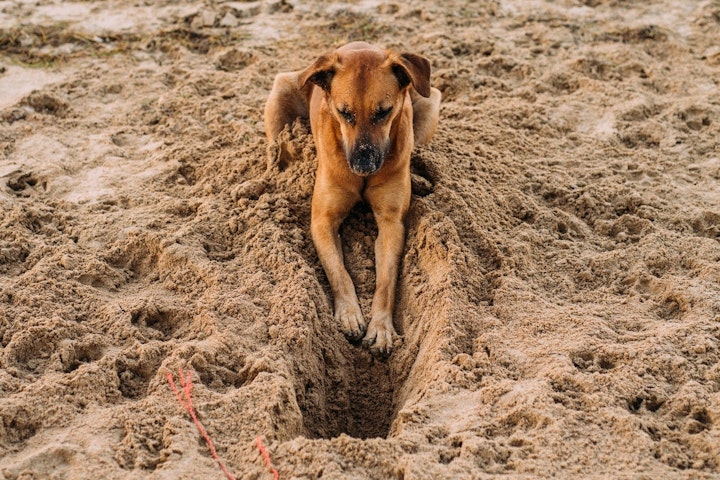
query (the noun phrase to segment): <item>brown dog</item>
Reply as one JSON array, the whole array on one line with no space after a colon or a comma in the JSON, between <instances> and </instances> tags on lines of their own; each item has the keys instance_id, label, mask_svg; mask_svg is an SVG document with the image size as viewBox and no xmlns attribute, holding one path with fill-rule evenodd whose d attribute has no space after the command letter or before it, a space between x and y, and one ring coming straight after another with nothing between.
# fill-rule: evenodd
<instances>
[{"instance_id":1,"label":"brown dog","mask_svg":"<svg viewBox=\"0 0 720 480\"><path fill-rule=\"evenodd\" d=\"M388 354L392 348L395 331L392 320L399 261L404 245L404 218L409 207L411 193L410 158L414 144L427 144L437 127L441 94L438 90L430 87L430 63L423 57L409 53L398 54L361 42L354 42L319 58L306 70L277 74L265 108L265 129L269 140L273 141L284 126L298 117L309 117L317 151L318 165L312 201L311 228L313 241L333 292L336 318L346 336L357 341L364 335L363 343L375 354ZM351 208L363 199L369 202L378 225L378 235L375 245L376 269L376 288L372 304L371 319L367 326L360 308L353 283L345 267L338 229Z\"/></svg>"}]
</instances>

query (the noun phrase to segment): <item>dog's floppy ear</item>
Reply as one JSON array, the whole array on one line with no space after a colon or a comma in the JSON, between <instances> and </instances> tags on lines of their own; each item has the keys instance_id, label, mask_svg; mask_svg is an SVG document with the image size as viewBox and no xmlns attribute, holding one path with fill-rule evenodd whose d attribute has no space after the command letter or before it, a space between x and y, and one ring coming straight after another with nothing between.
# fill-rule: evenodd
<instances>
[{"instance_id":1,"label":"dog's floppy ear","mask_svg":"<svg viewBox=\"0 0 720 480\"><path fill-rule=\"evenodd\" d=\"M401 88L406 86L411 83L417 92L424 97L430 97L430 76L431 68L430 63L425 57L411 53L403 53L397 57L392 66L392 69L400 84Z\"/></svg>"},{"instance_id":2,"label":"dog's floppy ear","mask_svg":"<svg viewBox=\"0 0 720 480\"><path fill-rule=\"evenodd\" d=\"M298 88L302 88L309 82L313 83L329 93L331 81L335 72L336 58L334 54L327 54L318 58L312 65L301 72L298 78Z\"/></svg>"}]
</instances>

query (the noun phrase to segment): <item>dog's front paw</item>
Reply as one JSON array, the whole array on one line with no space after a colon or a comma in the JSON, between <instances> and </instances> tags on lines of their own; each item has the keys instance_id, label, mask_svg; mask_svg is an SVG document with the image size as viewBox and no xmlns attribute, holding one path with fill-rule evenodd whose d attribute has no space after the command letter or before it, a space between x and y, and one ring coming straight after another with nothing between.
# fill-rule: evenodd
<instances>
[{"instance_id":1,"label":"dog's front paw","mask_svg":"<svg viewBox=\"0 0 720 480\"><path fill-rule=\"evenodd\" d=\"M380 314L373 317L368 327L367 332L363 340L363 345L368 348L373 356L386 357L391 353L393 346L393 340L397 335L393 326L391 314Z\"/></svg>"},{"instance_id":2,"label":"dog's front paw","mask_svg":"<svg viewBox=\"0 0 720 480\"><path fill-rule=\"evenodd\" d=\"M335 307L335 318L346 337L351 341L356 341L361 339L365 332L366 324L360 308L357 301L347 301L337 300Z\"/></svg>"}]
</instances>

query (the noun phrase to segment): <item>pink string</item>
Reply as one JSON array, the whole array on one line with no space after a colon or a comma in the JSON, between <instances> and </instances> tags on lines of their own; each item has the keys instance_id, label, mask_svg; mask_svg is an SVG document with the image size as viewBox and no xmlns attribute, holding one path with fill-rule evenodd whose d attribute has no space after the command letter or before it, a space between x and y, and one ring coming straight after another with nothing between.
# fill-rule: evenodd
<instances>
[{"instance_id":1,"label":"pink string","mask_svg":"<svg viewBox=\"0 0 720 480\"><path fill-rule=\"evenodd\" d=\"M263 444L260 435L255 438L257 447L261 454L264 459L266 467L271 474L272 472L274 480L279 480L279 473L272 464L269 454Z\"/></svg>"},{"instance_id":2,"label":"pink string","mask_svg":"<svg viewBox=\"0 0 720 480\"><path fill-rule=\"evenodd\" d=\"M200 422L197 417L192 402L191 394L192 388L192 381L191 383L192 372L189 372L187 378L184 375L181 367L179 373L180 386L182 387L183 396L176 386L172 374L168 372L167 377L176 397L186 411L191 417L194 423L209 447L212 456L218 465L229 480L237 480L227 469L220 459L216 452L213 442Z\"/></svg>"},{"instance_id":3,"label":"pink string","mask_svg":"<svg viewBox=\"0 0 720 480\"><path fill-rule=\"evenodd\" d=\"M197 428L206 442L213 458L229 480L237 480L227 469L218 456L213 443L207 432L200 422L193 407L191 394L192 390L192 379L193 372L188 372L187 378L184 373L181 367L179 370L179 377L182 393L176 386L172 373L168 373L167 377L171 387L177 399L192 419ZM279 480L279 472L273 466L269 454L262 441L261 437L257 436L255 440L256 445L262 456L265 462L266 467L273 476L274 480Z\"/></svg>"}]
</instances>

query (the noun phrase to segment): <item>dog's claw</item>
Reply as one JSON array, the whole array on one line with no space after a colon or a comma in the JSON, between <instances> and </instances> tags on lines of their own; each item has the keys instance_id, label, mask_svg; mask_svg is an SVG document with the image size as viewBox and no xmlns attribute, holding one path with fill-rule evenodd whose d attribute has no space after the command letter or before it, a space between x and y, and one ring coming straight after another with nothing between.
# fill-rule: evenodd
<instances>
[{"instance_id":1,"label":"dog's claw","mask_svg":"<svg viewBox=\"0 0 720 480\"><path fill-rule=\"evenodd\" d=\"M363 336L363 332L359 330L356 330L348 332L344 332L345 335L348 340L352 342L356 342L362 338Z\"/></svg>"},{"instance_id":2,"label":"dog's claw","mask_svg":"<svg viewBox=\"0 0 720 480\"><path fill-rule=\"evenodd\" d=\"M392 324L392 318L381 320L375 320L371 321L366 334L363 340L363 346L369 349L373 356L384 358L389 356L392 351L393 345L393 339L396 334Z\"/></svg>"},{"instance_id":3,"label":"dog's claw","mask_svg":"<svg viewBox=\"0 0 720 480\"><path fill-rule=\"evenodd\" d=\"M335 318L338 322L343 333L351 341L357 341L361 339L365 333L366 324L359 306L356 302L338 302L336 305Z\"/></svg>"}]
</instances>

